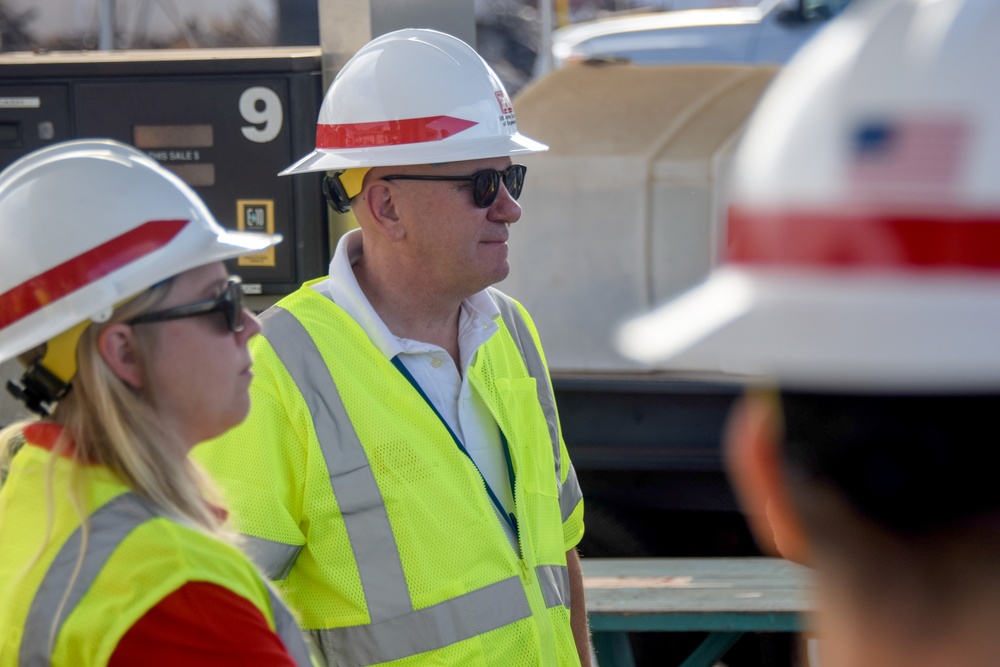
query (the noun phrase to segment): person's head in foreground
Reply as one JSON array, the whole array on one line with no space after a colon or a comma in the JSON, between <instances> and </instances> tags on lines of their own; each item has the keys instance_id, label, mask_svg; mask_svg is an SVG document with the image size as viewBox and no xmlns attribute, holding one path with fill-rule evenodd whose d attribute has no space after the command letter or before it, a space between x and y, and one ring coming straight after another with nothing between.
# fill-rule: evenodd
<instances>
[{"instance_id":1,"label":"person's head in foreground","mask_svg":"<svg viewBox=\"0 0 1000 667\"><path fill-rule=\"evenodd\" d=\"M510 99L496 74L471 47L452 35L425 29L408 29L388 33L369 42L346 64L327 91L318 119L316 149L283 171L282 175L328 171L322 189L332 209L344 213L352 210L364 236L364 264L361 268L363 287L376 291L383 280L370 277L369 266L390 266L392 274L415 291L436 293L445 299L463 298L505 278L509 270L506 250L510 224L521 218L518 202L527 168L511 161L516 156L547 150L546 146L519 133Z\"/></svg>"},{"instance_id":2,"label":"person's head in foreground","mask_svg":"<svg viewBox=\"0 0 1000 667\"><path fill-rule=\"evenodd\" d=\"M728 261L703 284L672 303L623 327L619 344L632 357L667 367L713 369L772 379L775 390L751 390L733 413L727 435L728 468L735 490L763 548L816 567L819 589L816 627L822 637L823 667L850 665L995 664L1000 650L1000 491L987 460L1000 404L1000 58L1000 5L992 0L860 0L791 63L758 107L736 159L729 223Z\"/></svg>"}]
</instances>

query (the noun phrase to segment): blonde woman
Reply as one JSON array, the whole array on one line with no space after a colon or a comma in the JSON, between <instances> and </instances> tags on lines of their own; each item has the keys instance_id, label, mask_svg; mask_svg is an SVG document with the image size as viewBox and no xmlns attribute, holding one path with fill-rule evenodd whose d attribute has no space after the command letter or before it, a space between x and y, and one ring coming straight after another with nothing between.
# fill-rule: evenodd
<instances>
[{"instance_id":1,"label":"blonde woman","mask_svg":"<svg viewBox=\"0 0 1000 667\"><path fill-rule=\"evenodd\" d=\"M0 665L308 665L309 656L293 618L223 529L224 512L211 498L210 485L187 456L198 441L221 434L247 416L251 373L247 342L260 328L243 307L239 280L229 276L222 260L271 246L281 238L224 231L189 187L140 152L116 142L91 140L61 143L22 158L0 173L0 362L18 356L27 370L9 389L42 418L8 427L0 436Z\"/></svg>"}]
</instances>

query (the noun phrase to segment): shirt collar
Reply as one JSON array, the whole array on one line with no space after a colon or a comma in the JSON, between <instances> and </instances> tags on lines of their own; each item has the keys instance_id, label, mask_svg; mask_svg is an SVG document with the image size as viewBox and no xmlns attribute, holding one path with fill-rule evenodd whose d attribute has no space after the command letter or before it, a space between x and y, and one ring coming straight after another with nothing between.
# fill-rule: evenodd
<instances>
[{"instance_id":1,"label":"shirt collar","mask_svg":"<svg viewBox=\"0 0 1000 667\"><path fill-rule=\"evenodd\" d=\"M339 241L329 267L329 278L315 284L313 288L329 297L349 315L365 332L380 352L390 359L402 353L417 353L429 350L428 344L395 336L387 327L362 292L352 268L360 260L363 253L361 229L355 229L344 234ZM496 322L500 316L499 308L486 289L470 296L462 302L462 320L492 321L491 334L497 330ZM460 329L464 328L460 321Z\"/></svg>"}]
</instances>

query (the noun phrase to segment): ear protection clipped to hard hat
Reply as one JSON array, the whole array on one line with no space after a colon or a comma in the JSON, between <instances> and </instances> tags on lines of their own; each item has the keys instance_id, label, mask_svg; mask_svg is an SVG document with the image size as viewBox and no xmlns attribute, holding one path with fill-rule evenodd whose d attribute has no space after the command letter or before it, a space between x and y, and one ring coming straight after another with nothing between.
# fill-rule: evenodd
<instances>
[{"instance_id":1,"label":"ear protection clipped to hard hat","mask_svg":"<svg viewBox=\"0 0 1000 667\"><path fill-rule=\"evenodd\" d=\"M322 190L328 204L331 208L339 213L346 213L350 211L350 200L340 179L340 173L324 176Z\"/></svg>"},{"instance_id":2,"label":"ear protection clipped to hard hat","mask_svg":"<svg viewBox=\"0 0 1000 667\"><path fill-rule=\"evenodd\" d=\"M325 177L323 183L323 193L330 207L339 213L347 213L350 209L350 201L362 191L364 178L370 167L357 167L336 172Z\"/></svg>"}]
</instances>

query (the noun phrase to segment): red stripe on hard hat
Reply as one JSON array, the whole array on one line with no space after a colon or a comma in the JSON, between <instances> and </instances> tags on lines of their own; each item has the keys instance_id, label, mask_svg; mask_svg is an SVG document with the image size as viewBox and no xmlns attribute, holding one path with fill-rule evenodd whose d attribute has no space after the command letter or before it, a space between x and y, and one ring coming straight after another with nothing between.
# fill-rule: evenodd
<instances>
[{"instance_id":1,"label":"red stripe on hard hat","mask_svg":"<svg viewBox=\"0 0 1000 667\"><path fill-rule=\"evenodd\" d=\"M473 121L447 116L435 116L422 118L349 124L317 124L317 133L316 146L320 149L346 149L388 146L436 141L444 139L459 133L477 124Z\"/></svg>"},{"instance_id":2,"label":"red stripe on hard hat","mask_svg":"<svg viewBox=\"0 0 1000 667\"><path fill-rule=\"evenodd\" d=\"M733 206L729 212L729 234L728 261L759 265L786 265L838 267L857 266L890 268L919 267L978 269L1000 269L1000 218L995 214L954 210L908 215L880 215L863 213L769 212Z\"/></svg>"},{"instance_id":3,"label":"red stripe on hard hat","mask_svg":"<svg viewBox=\"0 0 1000 667\"><path fill-rule=\"evenodd\" d=\"M188 224L188 220L160 220L148 222L38 275L0 295L0 328L4 328L55 301L166 245Z\"/></svg>"}]
</instances>

